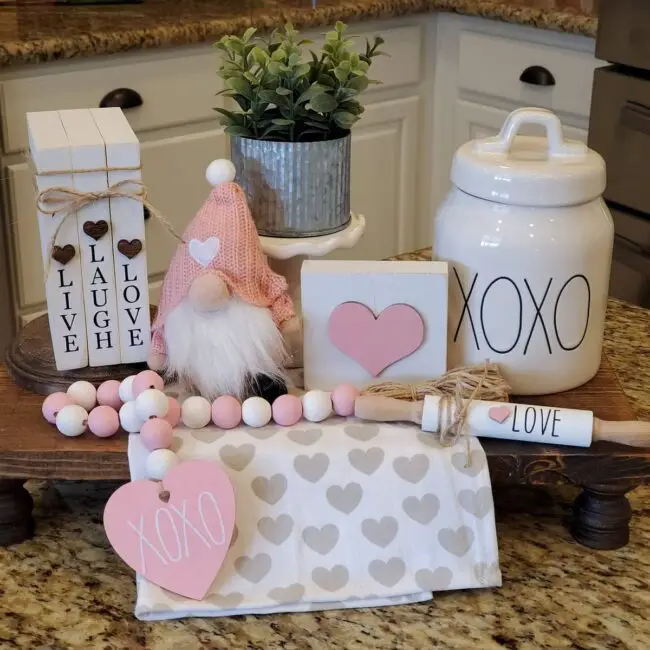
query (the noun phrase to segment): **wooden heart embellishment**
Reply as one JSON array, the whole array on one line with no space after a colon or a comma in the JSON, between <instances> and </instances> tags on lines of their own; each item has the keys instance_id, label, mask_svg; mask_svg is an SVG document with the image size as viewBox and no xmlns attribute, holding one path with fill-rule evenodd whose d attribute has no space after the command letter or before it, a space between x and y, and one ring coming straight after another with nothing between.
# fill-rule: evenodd
<instances>
[{"instance_id":1,"label":"wooden heart embellishment","mask_svg":"<svg viewBox=\"0 0 650 650\"><path fill-rule=\"evenodd\" d=\"M118 241L117 247L118 251L128 258L131 259L138 255L142 250L142 243L139 239L135 239L131 240L122 239Z\"/></svg>"},{"instance_id":2,"label":"wooden heart embellishment","mask_svg":"<svg viewBox=\"0 0 650 650\"><path fill-rule=\"evenodd\" d=\"M83 225L83 230L86 234L92 238L97 241L102 237L108 232L108 223L104 220L100 220L96 222L90 221L86 221Z\"/></svg>"},{"instance_id":3,"label":"wooden heart embellishment","mask_svg":"<svg viewBox=\"0 0 650 650\"><path fill-rule=\"evenodd\" d=\"M172 592L191 599L200 600L205 596L220 569L229 548L235 521L235 504L233 487L224 471L213 461L194 460L182 462L169 471L162 483L145 480L133 481L122 486L112 494L104 510L104 527L110 543L121 558L140 575L151 582Z\"/></svg>"},{"instance_id":4,"label":"wooden heart embellishment","mask_svg":"<svg viewBox=\"0 0 650 650\"><path fill-rule=\"evenodd\" d=\"M337 306L331 314L328 323L328 332L331 342L344 354L353 359L374 377L378 375L389 366L410 355L420 347L424 339L424 323L419 313L411 306L404 304L392 305L385 309L377 316L365 305L355 302L347 302Z\"/></svg>"},{"instance_id":5,"label":"wooden heart embellishment","mask_svg":"<svg viewBox=\"0 0 650 650\"><path fill-rule=\"evenodd\" d=\"M70 244L61 247L57 245L53 246L51 256L54 260L64 265L66 265L70 260L74 258L76 253L75 248Z\"/></svg>"},{"instance_id":6,"label":"wooden heart embellishment","mask_svg":"<svg viewBox=\"0 0 650 650\"><path fill-rule=\"evenodd\" d=\"M220 249L220 240L216 237L210 237L204 241L196 239L192 239L189 243L188 247L190 256L198 263L203 266L208 266L217 255Z\"/></svg>"},{"instance_id":7,"label":"wooden heart embellishment","mask_svg":"<svg viewBox=\"0 0 650 650\"><path fill-rule=\"evenodd\" d=\"M510 416L511 412L509 408L505 406L493 406L488 409L488 417L492 420L500 424L504 423Z\"/></svg>"}]
</instances>

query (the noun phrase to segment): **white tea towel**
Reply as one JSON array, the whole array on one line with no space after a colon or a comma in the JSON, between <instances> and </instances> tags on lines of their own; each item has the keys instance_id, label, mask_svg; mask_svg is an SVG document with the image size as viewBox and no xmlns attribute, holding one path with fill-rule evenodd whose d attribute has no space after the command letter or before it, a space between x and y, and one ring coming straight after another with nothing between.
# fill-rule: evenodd
<instances>
[{"instance_id":1,"label":"white tea towel","mask_svg":"<svg viewBox=\"0 0 650 650\"><path fill-rule=\"evenodd\" d=\"M501 584L492 495L486 456L478 440L471 438L471 462L468 466L465 442L450 448L441 447L432 436L411 425L366 423L353 419L334 418L318 424L304 423L290 429L272 425L259 429L241 427L226 432L211 426L197 431L179 427L174 434L174 446L181 459L213 459L226 471L234 486L236 498L236 536L217 577L204 601L195 601L174 595L138 576L136 616L143 620L349 608L413 602L429 599L432 591L497 586ZM144 469L147 452L136 433L129 439L129 460L132 480L147 478Z\"/></svg>"}]
</instances>

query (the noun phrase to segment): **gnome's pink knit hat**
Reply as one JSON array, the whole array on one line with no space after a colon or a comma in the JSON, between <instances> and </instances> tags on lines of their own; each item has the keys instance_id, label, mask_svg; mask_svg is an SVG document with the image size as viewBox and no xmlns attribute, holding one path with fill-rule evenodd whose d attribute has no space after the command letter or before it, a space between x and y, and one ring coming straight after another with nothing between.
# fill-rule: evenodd
<instances>
[{"instance_id":1,"label":"gnome's pink knit hat","mask_svg":"<svg viewBox=\"0 0 650 650\"><path fill-rule=\"evenodd\" d=\"M215 273L226 283L231 294L253 305L270 308L275 323L280 326L295 315L285 278L273 272L269 267L262 250L257 232L242 189L235 182L226 182L216 186L183 234L183 243L179 244L164 278L157 315L152 327L152 351L165 354L163 333L166 317L186 295L193 280L205 274ZM207 246L208 252L203 257L190 254L190 246L194 252L210 238L216 238L216 245ZM212 260L208 259L213 250L217 250Z\"/></svg>"}]
</instances>

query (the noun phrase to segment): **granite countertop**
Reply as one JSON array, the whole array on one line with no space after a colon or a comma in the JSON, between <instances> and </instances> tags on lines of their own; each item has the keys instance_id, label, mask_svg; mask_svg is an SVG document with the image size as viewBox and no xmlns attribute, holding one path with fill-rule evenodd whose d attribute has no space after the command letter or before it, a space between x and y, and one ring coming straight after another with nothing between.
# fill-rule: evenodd
<instances>
[{"instance_id":1,"label":"granite countertop","mask_svg":"<svg viewBox=\"0 0 650 650\"><path fill-rule=\"evenodd\" d=\"M133 4L106 6L57 6L43 2L35 3L28 1L0 7L0 66L40 62L158 47L215 41L224 34L242 32L251 25L261 28L273 28L289 21L302 28L333 24L336 20L351 21L383 18L433 11L450 11L591 36L595 35L597 20L592 0L181 0L145 0L143 4Z\"/></svg>"},{"instance_id":2,"label":"granite countertop","mask_svg":"<svg viewBox=\"0 0 650 650\"><path fill-rule=\"evenodd\" d=\"M169 650L221 649L241 650L366 649L476 648L482 650L505 648L514 650L570 648L598 650L624 648L647 650L650 646L650 617L648 613L650 582L650 510L644 501L650 497L650 487L637 489L630 497L634 513L630 545L617 551L591 551L575 543L561 522L575 494L575 489L494 488L503 583L503 588L444 593L423 604L361 610L141 623L133 617L135 590L133 574L109 548L101 525L103 504L117 485L104 483L32 483L28 486L36 501L37 536L32 540L0 552L0 648L115 650L142 648ZM606 327L606 351L639 415L650 420L650 355L646 352L650 334L650 312L612 299Z\"/></svg>"}]
</instances>

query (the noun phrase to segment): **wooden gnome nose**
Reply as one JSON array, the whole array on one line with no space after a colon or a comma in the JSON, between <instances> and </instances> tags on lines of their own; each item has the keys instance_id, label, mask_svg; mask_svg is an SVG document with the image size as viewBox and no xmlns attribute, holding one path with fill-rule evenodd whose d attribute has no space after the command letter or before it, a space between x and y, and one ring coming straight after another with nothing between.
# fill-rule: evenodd
<instances>
[{"instance_id":1,"label":"wooden gnome nose","mask_svg":"<svg viewBox=\"0 0 650 650\"><path fill-rule=\"evenodd\" d=\"M195 279L191 284L188 293L188 298L193 307L199 311L213 311L219 308L231 297L228 288L222 279L216 275L212 274L206 274Z\"/></svg>"}]
</instances>

